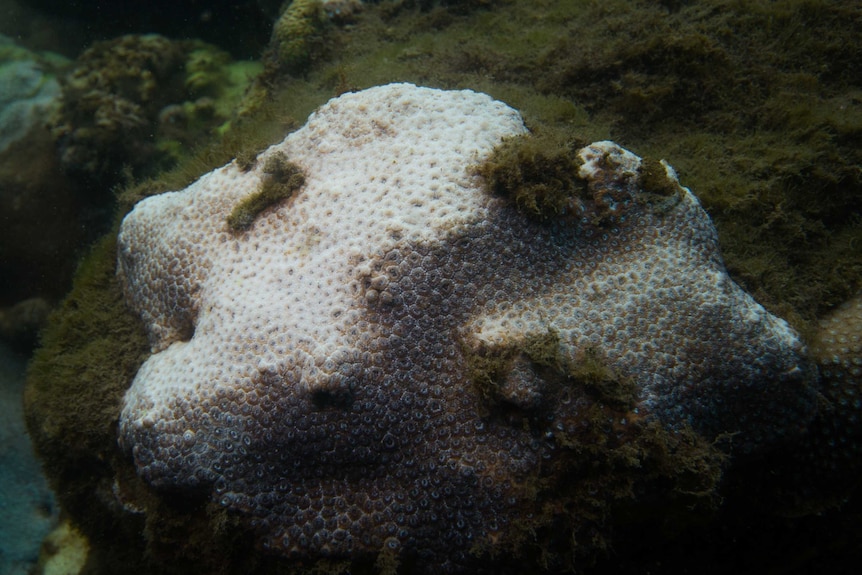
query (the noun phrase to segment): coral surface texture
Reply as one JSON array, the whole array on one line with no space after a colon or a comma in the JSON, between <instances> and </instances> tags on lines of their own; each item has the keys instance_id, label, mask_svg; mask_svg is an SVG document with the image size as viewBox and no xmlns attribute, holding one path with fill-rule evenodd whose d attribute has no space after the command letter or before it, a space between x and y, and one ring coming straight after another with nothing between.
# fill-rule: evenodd
<instances>
[{"instance_id":1,"label":"coral surface texture","mask_svg":"<svg viewBox=\"0 0 862 575\"><path fill-rule=\"evenodd\" d=\"M544 487L575 484L590 468L559 463L578 455L572 446L605 413L601 441L623 443L637 430L655 424L669 437L693 433L707 440L732 435L735 447L750 453L802 430L815 412L815 396L800 340L787 323L767 312L728 277L720 256L715 228L697 200L665 162L648 162L606 140L572 151L572 168L580 184L559 213L539 220L524 213L512 199L489 189L479 168L504 139L531 138L518 112L484 94L391 84L337 97L316 111L304 126L261 154L254 163L235 161L202 177L186 189L143 199L123 221L118 240L118 273L128 304L144 321L152 349L124 398L118 438L144 480L159 492L203 494L246 523L263 549L285 557L386 557L454 571L482 552L520 544L514 533L554 510L534 503ZM239 230L227 224L235 207L274 182L281 165L304 177ZM601 391L583 383L589 380L613 381ZM603 411L615 398L621 413Z\"/></svg>"}]
</instances>

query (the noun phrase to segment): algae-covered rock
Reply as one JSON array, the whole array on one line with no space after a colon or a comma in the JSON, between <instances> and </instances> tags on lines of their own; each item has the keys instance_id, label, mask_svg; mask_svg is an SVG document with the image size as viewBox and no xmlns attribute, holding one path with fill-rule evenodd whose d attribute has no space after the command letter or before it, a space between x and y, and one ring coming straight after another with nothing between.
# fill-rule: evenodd
<instances>
[{"instance_id":1,"label":"algae-covered rock","mask_svg":"<svg viewBox=\"0 0 862 575\"><path fill-rule=\"evenodd\" d=\"M326 21L326 17L321 0L292 0L277 21L274 27L271 45L274 52L272 56L276 66L283 67L290 72L301 72L310 62L315 44L320 45L322 29Z\"/></svg>"},{"instance_id":2,"label":"algae-covered rock","mask_svg":"<svg viewBox=\"0 0 862 575\"><path fill-rule=\"evenodd\" d=\"M155 35L129 36L97 43L78 58L74 70L64 79L62 105L54 123L54 132L59 144L62 165L68 171L104 189L119 181L123 170L130 170L133 176L149 175L172 165L202 141L207 141L215 129L230 120L233 109L257 69L255 65L232 63L226 53L197 41L175 41Z\"/></svg>"},{"instance_id":3,"label":"algae-covered rock","mask_svg":"<svg viewBox=\"0 0 862 575\"><path fill-rule=\"evenodd\" d=\"M81 222L76 220L83 210L73 187L59 167L53 140L46 126L46 118L60 105L60 86L57 78L70 64L62 58L48 53L36 53L18 46L5 36L0 36L0 211L2 218L0 229L0 308L10 308L23 301L39 297L53 300L61 297L67 288L83 236ZM35 340L35 331L29 334L30 343Z\"/></svg>"},{"instance_id":4,"label":"algae-covered rock","mask_svg":"<svg viewBox=\"0 0 862 575\"><path fill-rule=\"evenodd\" d=\"M13 143L25 137L32 129L43 121L43 117L57 104L60 93L60 86L54 73L60 66L60 61L56 60L52 63L49 59L37 55L15 45L10 38L0 35L0 155L7 151Z\"/></svg>"}]
</instances>

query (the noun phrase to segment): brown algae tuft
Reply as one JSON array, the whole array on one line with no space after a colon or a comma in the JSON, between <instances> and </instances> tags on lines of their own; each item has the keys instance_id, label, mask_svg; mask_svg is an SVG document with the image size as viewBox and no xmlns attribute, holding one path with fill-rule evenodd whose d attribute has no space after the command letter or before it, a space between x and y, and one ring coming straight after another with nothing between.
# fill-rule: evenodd
<instances>
[{"instance_id":1,"label":"brown algae tuft","mask_svg":"<svg viewBox=\"0 0 862 575\"><path fill-rule=\"evenodd\" d=\"M228 217L227 222L230 229L236 232L244 231L251 227L256 217L267 208L291 197L305 182L305 178L300 167L293 163L288 161L285 155L279 152L274 154L267 159L263 168L264 176L259 190L236 205Z\"/></svg>"},{"instance_id":2,"label":"brown algae tuft","mask_svg":"<svg viewBox=\"0 0 862 575\"><path fill-rule=\"evenodd\" d=\"M568 211L576 197L586 193L586 186L578 174L579 161L576 156L574 144L551 132L525 135L506 139L477 170L486 179L489 189L496 194L510 198L525 215L542 220L563 215Z\"/></svg>"}]
</instances>

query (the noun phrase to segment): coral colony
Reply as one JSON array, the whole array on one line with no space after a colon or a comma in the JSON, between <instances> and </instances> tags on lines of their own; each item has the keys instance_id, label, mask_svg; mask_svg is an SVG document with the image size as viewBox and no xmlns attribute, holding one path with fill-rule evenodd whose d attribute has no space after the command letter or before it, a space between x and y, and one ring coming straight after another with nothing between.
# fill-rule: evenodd
<instances>
[{"instance_id":1,"label":"coral colony","mask_svg":"<svg viewBox=\"0 0 862 575\"><path fill-rule=\"evenodd\" d=\"M537 218L523 207L542 202L515 190L527 177L522 165L494 166L495 148L532 139L517 111L481 93L391 84L337 97L312 114L306 125L246 164L234 162L203 176L185 190L157 195L140 202L124 220L119 236L119 276L128 303L146 325L152 351L124 398L118 438L143 478L157 490L202 493L241 519L269 552L287 557L408 558L430 570L458 570L483 553L519 549L528 533L555 525L577 530L579 520L597 515L596 482L609 500L638 481L665 478L672 484L683 470L709 491L719 464L709 442L730 432L738 449L749 452L795 432L814 413L814 394L799 338L785 322L768 313L728 277L719 254L715 229L696 199L665 163L642 159L608 141L570 151L571 184L549 212ZM660 451L668 461L650 461Z\"/></svg>"}]
</instances>

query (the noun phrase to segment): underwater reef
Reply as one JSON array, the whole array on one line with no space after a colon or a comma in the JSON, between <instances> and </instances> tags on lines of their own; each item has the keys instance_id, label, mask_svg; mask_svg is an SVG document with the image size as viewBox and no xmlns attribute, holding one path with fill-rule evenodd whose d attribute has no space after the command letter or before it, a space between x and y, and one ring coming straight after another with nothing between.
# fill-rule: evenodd
<instances>
[{"instance_id":1,"label":"underwater reef","mask_svg":"<svg viewBox=\"0 0 862 575\"><path fill-rule=\"evenodd\" d=\"M656 188L641 159L609 142L597 142L572 154L569 171L580 184L556 218L537 223L471 173L505 139L530 139L517 112L473 90L446 91L395 83L342 95L319 108L304 126L261 154L255 167L233 163L207 174L183 191L156 195L138 203L124 219L118 235L118 275L128 306L144 321L151 351L123 399L118 438L142 479L159 492L180 492L219 504L250 530L266 552L290 558L413 564L416 571L472 572L496 555L520 553L526 533L566 525L579 540L584 514L598 514L635 485L652 492L651 480L701 485L706 499L719 472L720 455L708 447L718 436L733 432L737 449L752 453L795 434L814 416L816 397L798 334L735 287L720 263L714 229L696 200L662 164L664 184ZM230 224L234 210L259 193L285 158L303 174L289 197L277 198L239 230ZM123 482L116 483L126 508L147 508ZM586 469L620 458L606 472L606 487ZM607 372L600 383L585 376L599 365ZM590 484L601 492L585 500L581 490Z\"/></svg>"},{"instance_id":2,"label":"underwater reef","mask_svg":"<svg viewBox=\"0 0 862 575\"><path fill-rule=\"evenodd\" d=\"M32 347L37 332L27 320L27 301L42 299L60 299L66 292L79 254L74 250L83 236L74 217L81 208L70 183L59 167L53 141L44 121L59 105L61 91L59 78L69 66L69 61L55 54L28 50L4 35L0 35L0 210L4 214L0 230L0 338L14 340L20 335Z\"/></svg>"},{"instance_id":3,"label":"underwater reef","mask_svg":"<svg viewBox=\"0 0 862 575\"><path fill-rule=\"evenodd\" d=\"M860 328L857 295L862 287L860 196L861 69L854 45L862 8L838 1L526 2L420 2L384 0L274 28L258 75L234 114L198 132L211 140L174 157L177 167L154 175L144 163L117 197L113 228L80 264L73 289L51 318L29 369L25 400L28 427L64 514L90 542L85 573L501 572L672 573L700 573L846 571L859 560L862 514L858 494ZM524 124L489 135L500 119L486 120L462 141L428 121L410 143L389 150L390 167L371 170L376 151L345 158L328 182L326 155L398 138L397 112L458 114L452 102L436 107L378 94L365 108L376 121L343 120L322 128L365 89L395 82L481 93L518 111ZM634 256L690 245L666 281L667 256L647 258L649 269L632 270ZM256 236L286 224L289 254ZM643 280L650 287L629 306L609 303ZM571 253L589 254L584 271L567 271L562 262ZM459 164L434 158L434 145L466 153ZM276 24L301 14L305 2L285 6ZM209 341L209 352L161 363ZM281 299L250 297L258 282ZM459 297L475 277L476 305ZM223 341L214 336L230 325L245 326ZM652 322L646 313L654 301L665 302ZM464 200L468 209L446 204L447 193ZM685 311L689 295L709 301ZM436 172L438 187L415 183ZM98 145L90 161L72 165L100 166ZM350 204L372 190L377 200ZM167 219L145 214L160 205Z\"/></svg>"},{"instance_id":4,"label":"underwater reef","mask_svg":"<svg viewBox=\"0 0 862 575\"><path fill-rule=\"evenodd\" d=\"M97 189L108 189L119 181L118 174L126 173L127 177L140 178L173 166L189 148L227 122L246 84L256 71L255 63L232 62L228 54L199 41L174 41L158 35L128 35L92 45L76 61L74 67L64 79L62 101L51 125L59 147L60 162L65 171Z\"/></svg>"}]
</instances>

